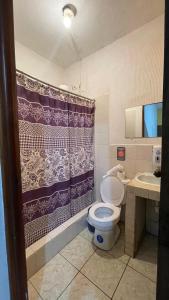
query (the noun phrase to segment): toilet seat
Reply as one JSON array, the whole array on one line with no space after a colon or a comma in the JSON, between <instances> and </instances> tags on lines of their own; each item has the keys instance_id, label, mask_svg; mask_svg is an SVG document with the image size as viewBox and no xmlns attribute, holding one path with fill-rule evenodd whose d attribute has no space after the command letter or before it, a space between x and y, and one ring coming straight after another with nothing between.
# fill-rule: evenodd
<instances>
[{"instance_id":1,"label":"toilet seat","mask_svg":"<svg viewBox=\"0 0 169 300\"><path fill-rule=\"evenodd\" d=\"M121 205L123 201L124 197L124 185L121 180L120 181L117 177L111 176L105 176L102 181L100 185L100 191L101 197L103 202L112 204L117 207Z\"/></svg>"},{"instance_id":2,"label":"toilet seat","mask_svg":"<svg viewBox=\"0 0 169 300\"><path fill-rule=\"evenodd\" d=\"M104 202L100 203L99 203L92 206L89 212L89 218L93 226L99 229L99 228L102 230L112 230L113 225L117 223L119 220L120 216L121 208L117 207L112 204L108 203L102 203Z\"/></svg>"}]
</instances>

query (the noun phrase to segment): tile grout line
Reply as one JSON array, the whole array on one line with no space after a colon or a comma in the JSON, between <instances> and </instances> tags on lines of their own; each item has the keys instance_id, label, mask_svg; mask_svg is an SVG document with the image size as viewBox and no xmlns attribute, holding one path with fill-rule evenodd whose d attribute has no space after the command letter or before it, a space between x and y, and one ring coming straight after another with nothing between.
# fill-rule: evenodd
<instances>
[{"instance_id":1,"label":"tile grout line","mask_svg":"<svg viewBox=\"0 0 169 300\"><path fill-rule=\"evenodd\" d=\"M94 249L94 252L90 255L86 261L82 266L79 271L81 272L82 269L85 265L96 252L97 249Z\"/></svg>"},{"instance_id":2,"label":"tile grout line","mask_svg":"<svg viewBox=\"0 0 169 300\"><path fill-rule=\"evenodd\" d=\"M110 299L112 298L106 294L99 286L90 279L84 274L82 272L78 272L81 274L89 281L98 289L107 297Z\"/></svg>"},{"instance_id":3,"label":"tile grout line","mask_svg":"<svg viewBox=\"0 0 169 300\"><path fill-rule=\"evenodd\" d=\"M90 255L86 261L82 266L80 269L80 270L75 266L66 258L59 252L55 255L57 256L58 254L62 256L61 257L65 259L69 264L77 270L77 274L74 276L70 282L65 288L62 292L57 299L59 299L59 298L68 287L75 278L80 272L80 271L87 262L95 252L97 250L95 249L94 248L94 252ZM31 278L28 280L37 293L39 297L43 300L42 296L40 294L34 285L31 280ZM90 242L88 239L87 241L90 243ZM86 239L82 237L82 238L86 240ZM45 267L46 263L45 265L42 267ZM53 288L55 286L54 284Z\"/></svg>"},{"instance_id":4,"label":"tile grout line","mask_svg":"<svg viewBox=\"0 0 169 300\"><path fill-rule=\"evenodd\" d=\"M114 256L110 254L105 251L105 253L111 257L118 260L119 261L124 265L125 265L125 267L120 279L118 284L117 287L118 287L119 284L128 265L129 261L126 263L125 263L119 259ZM84 276L94 285L102 292L110 299L113 299L107 294L95 283L83 273L81 271L83 267L80 269L80 273ZM98 251L96 250L100 250L101 249L97 248L96 249L94 253L93 253L83 266L85 265L92 256L93 255ZM115 293L114 291L113 295L114 297L114 293ZM114 290L116 291L117 288ZM101 250L102 251L103 251L105 250Z\"/></svg>"},{"instance_id":5,"label":"tile grout line","mask_svg":"<svg viewBox=\"0 0 169 300\"><path fill-rule=\"evenodd\" d=\"M97 247L95 252L97 252L97 249L99 251L103 251L103 253L104 253L112 258L113 258L121 262L122 264L127 265L128 265L128 263L130 259L130 256L128 261L126 264L124 261L112 254L108 253L109 249L108 251L106 250L101 249ZM125 255L125 252L124 253Z\"/></svg>"},{"instance_id":6,"label":"tile grout line","mask_svg":"<svg viewBox=\"0 0 169 300\"><path fill-rule=\"evenodd\" d=\"M59 300L59 299L64 292L77 276L79 273L82 275L88 280L96 287L107 296L103 291L99 288L90 280L84 275L81 271L84 266L90 259L94 254L96 252L97 248L95 248L94 251L88 258L85 262L80 269L80 270L76 267L67 259L61 254L60 255L64 258L65 258L67 262L68 262L74 267L78 270L78 272L68 285L60 295L57 299L58 300Z\"/></svg>"},{"instance_id":7,"label":"tile grout line","mask_svg":"<svg viewBox=\"0 0 169 300\"><path fill-rule=\"evenodd\" d=\"M112 300L119 286L125 272L128 266L128 263L127 263L124 269L124 271L123 271L119 281L115 289L111 298Z\"/></svg>"},{"instance_id":8,"label":"tile grout line","mask_svg":"<svg viewBox=\"0 0 169 300\"><path fill-rule=\"evenodd\" d=\"M125 268L123 273L117 286L115 290L111 299L113 300L113 298L115 294L115 293L117 290L123 277L125 272L126 272L127 267L131 268L133 270L137 273L141 275L145 278L150 280L150 281L156 285L156 282L155 282L146 276L139 272L129 265L129 262L131 258L130 258L127 264L126 263L126 268Z\"/></svg>"},{"instance_id":9,"label":"tile grout line","mask_svg":"<svg viewBox=\"0 0 169 300\"><path fill-rule=\"evenodd\" d=\"M69 263L75 268L76 268L76 269L79 273L83 267L88 261L96 251L96 249L94 249L94 251L87 259L80 269L79 269L74 265L73 264L73 263L68 260L64 255L59 252L60 255Z\"/></svg>"},{"instance_id":10,"label":"tile grout line","mask_svg":"<svg viewBox=\"0 0 169 300\"><path fill-rule=\"evenodd\" d=\"M75 265L74 267L73 263L71 263L66 257L65 258L63 254L59 253L62 257L63 258L73 267L79 272L79 270Z\"/></svg>"},{"instance_id":11,"label":"tile grout line","mask_svg":"<svg viewBox=\"0 0 169 300\"><path fill-rule=\"evenodd\" d=\"M109 253L109 252L99 248L100 247L95 246L93 242L93 238L92 240L90 240L82 235L80 234L84 231L82 230L74 239L79 236L85 240L89 242L88 243L92 244L95 248L94 252L97 252L97 250L100 250L104 252L109 255L109 256L115 258L113 259L117 259L121 262L126 265L127 263L128 265L128 262L126 263L119 258L115 257L114 255ZM70 242L59 252L57 252L63 256L61 257L64 257L68 262L70 261L66 259L61 253L62 250L70 243L72 242ZM86 264L85 263L90 259L87 259L87 260L82 267ZM129 260L128 261L132 258L129 256ZM90 258L94 253L89 257ZM71 264L74 266L72 263ZM125 252L124 253L125 255Z\"/></svg>"},{"instance_id":12,"label":"tile grout line","mask_svg":"<svg viewBox=\"0 0 169 300\"><path fill-rule=\"evenodd\" d=\"M107 297L110 299L112 298L107 294L95 283L89 278L88 279L87 275L83 274L81 271L84 266L89 260L97 251L98 250L99 250L101 249L97 248L96 248L92 255L91 255L82 267L79 272L88 280L96 287ZM106 254L111 257L118 260L119 261L126 266L123 271L124 273L127 267L128 263L126 264L123 262L119 260L119 259L108 253L106 253L106 250L105 252ZM105 250L101 250L102 251L103 251ZM123 277L123 272L122 275ZM120 280L121 282L121 277Z\"/></svg>"},{"instance_id":13,"label":"tile grout line","mask_svg":"<svg viewBox=\"0 0 169 300\"><path fill-rule=\"evenodd\" d=\"M97 251L98 250L101 250L98 247L97 246L94 250L94 251L88 258L85 262L80 269L80 270L76 267L66 258L59 252L60 255L64 258L74 267L78 270L78 272L76 276L74 278L78 275L78 273L82 274L86 279L90 281L93 285L99 289L104 295L110 299L112 298L108 295L98 286L84 274L81 271L82 269L87 263L90 259ZM125 272L126 269L129 261L130 259L128 260L127 264L122 261L118 258L117 258L112 254L108 253L105 251L106 254L110 257L111 257L118 260L119 261L123 264L125 265L125 267L119 282L120 282L124 272ZM92 243L92 241L90 241L84 237L82 235L81 237L86 240L90 243ZM69 285L64 289L66 290ZM104 253L104 250L101 249L102 252L103 251ZM71 283L73 280L72 278L72 280ZM117 287L115 290L116 291ZM114 295L115 291L113 294ZM118 285L117 286L118 288Z\"/></svg>"},{"instance_id":14,"label":"tile grout line","mask_svg":"<svg viewBox=\"0 0 169 300\"><path fill-rule=\"evenodd\" d=\"M126 266L123 272L118 284L117 285L115 290L111 298L112 300L114 296L116 291L117 291L118 287L119 286L123 276L128 266L129 262L131 258L129 255L129 259L127 263L126 262ZM125 253L125 252L124 251L124 253Z\"/></svg>"},{"instance_id":15,"label":"tile grout line","mask_svg":"<svg viewBox=\"0 0 169 300\"><path fill-rule=\"evenodd\" d=\"M34 289L37 293L40 298L40 299L44 300L36 288L30 280L29 279L29 284L31 284ZM28 295L29 297L29 294Z\"/></svg>"},{"instance_id":16,"label":"tile grout line","mask_svg":"<svg viewBox=\"0 0 169 300\"><path fill-rule=\"evenodd\" d=\"M76 266L75 266L62 254L61 253L62 250L56 254L56 255L60 254L69 264L77 270L77 274L74 276L70 282L61 293L58 297L57 299L59 299L61 296L73 281L77 276L79 273L81 274L88 280L96 287L107 297L110 299L111 299L111 297L105 293L102 289L89 279L86 275L81 272L83 267L85 266L90 259L99 249L96 247L93 252L88 258L79 270ZM106 254L111 257L118 260L126 266L118 284L115 290L115 292L117 288L121 280L130 260L126 263L125 263L118 258L117 258L112 254L105 252ZM31 279L30 282L33 287L42 300L44 299L42 297L32 283ZM81 237L81 233L79 233L80 237L87 241L87 242L91 244L93 242L88 239L82 236ZM112 297L114 296L114 292ZM105 251L101 250L102 251L104 252Z\"/></svg>"},{"instance_id":17,"label":"tile grout line","mask_svg":"<svg viewBox=\"0 0 169 300\"><path fill-rule=\"evenodd\" d=\"M58 300L59 300L59 299L64 292L77 276L79 273L83 276L98 289L107 297L110 299L111 299L104 291L99 288L101 287L99 287L93 282L84 274L81 272L81 271L84 266L90 259L95 253L97 249L94 250L94 251L89 257L83 265L79 271L78 269L78 272L68 285L57 299ZM73 266L72 263L71 265Z\"/></svg>"},{"instance_id":18,"label":"tile grout line","mask_svg":"<svg viewBox=\"0 0 169 300\"><path fill-rule=\"evenodd\" d=\"M86 261L79 270L76 268L78 271L78 272L74 278L73 278L71 282L73 281L76 276L80 273L82 275L91 283L97 288L107 297L110 299L111 299L104 291L93 282L84 274L81 272L82 269L85 265L96 252L98 248L95 248L94 252L90 255ZM64 289L66 290L69 285ZM73 266L74 266L72 263L70 264ZM66 260L70 263L67 259ZM61 296L60 294L59 298ZM65 258L64 255L63 257ZM59 299L58 297L57 299Z\"/></svg>"},{"instance_id":19,"label":"tile grout line","mask_svg":"<svg viewBox=\"0 0 169 300\"><path fill-rule=\"evenodd\" d=\"M88 243L94 247L93 252L90 256L89 254L89 256L85 262L79 270L76 266L72 265L74 264L68 260L61 252L69 243L59 252L58 252L62 257L66 259L66 261L67 261L74 267L80 272L83 267L88 261L95 252L96 252L97 248L92 242L93 241L90 241L87 239L83 237L79 234L75 237L75 238L79 236L86 241L88 241Z\"/></svg>"},{"instance_id":20,"label":"tile grout line","mask_svg":"<svg viewBox=\"0 0 169 300\"><path fill-rule=\"evenodd\" d=\"M79 270L73 265L62 255L58 252L56 255L56 257L59 253L63 259L64 258L72 267L74 267L77 271L77 272L75 276L74 276L70 282L65 288L64 290L58 297L62 296L61 295L66 289L78 274L79 272ZM37 289L34 285L31 280L31 277L29 280L31 284L38 294L42 300L44 300L40 293L39 293ZM56 285L56 284L52 287L53 289ZM44 267L47 265L45 264L43 267ZM36 273L33 275L34 276Z\"/></svg>"},{"instance_id":21,"label":"tile grout line","mask_svg":"<svg viewBox=\"0 0 169 300\"><path fill-rule=\"evenodd\" d=\"M157 284L157 282L151 279L147 276L139 271L133 268L133 267L129 265L127 266L136 272L141 275L145 278L150 280L152 283Z\"/></svg>"},{"instance_id":22,"label":"tile grout line","mask_svg":"<svg viewBox=\"0 0 169 300\"><path fill-rule=\"evenodd\" d=\"M61 293L57 298L58 300L59 298L71 283L79 273L80 273L78 269L76 267L77 272L78 271L74 277L72 278L70 282ZM39 293L32 283L31 281L31 283L32 285L37 292L41 299L44 300L43 298ZM54 287L53 285L52 287L53 289L56 285L55 283Z\"/></svg>"},{"instance_id":23,"label":"tile grout line","mask_svg":"<svg viewBox=\"0 0 169 300\"><path fill-rule=\"evenodd\" d=\"M65 287L61 293L57 298L58 300L66 290L78 275L79 273L82 275L107 297L110 299L113 299L117 290L118 290L119 286L126 271L127 267L128 267L139 274L145 278L150 280L152 283L156 284L156 281L154 281L148 277L144 274L139 271L138 271L133 267L129 265L130 262L132 258L130 256L127 263L124 262L119 258L114 255L96 247L94 248L92 253L83 264L79 269L75 266L65 257L61 253L62 250L55 255L57 256L58 254L62 257L73 267L77 270L77 271L76 275L72 278L68 285ZM85 266L92 257L95 254L100 250L104 252L102 253L104 253L110 257L116 259L126 266L125 267L114 291L112 297L111 297L108 295L96 284L84 274L82 272L83 267ZM44 299L40 294L32 282L30 277L29 282L31 285L35 290L40 298L40 299L44 300ZM88 243L93 244L90 240L82 236L81 237L81 232L79 235L82 239L87 241ZM45 267L46 263L45 265L42 267ZM69 244L68 242L67 246Z\"/></svg>"},{"instance_id":24,"label":"tile grout line","mask_svg":"<svg viewBox=\"0 0 169 300\"><path fill-rule=\"evenodd\" d=\"M61 293L57 298L57 300L59 300L59 299L67 289L70 285L75 279L80 272L78 270L78 273L74 276L70 282Z\"/></svg>"}]
</instances>

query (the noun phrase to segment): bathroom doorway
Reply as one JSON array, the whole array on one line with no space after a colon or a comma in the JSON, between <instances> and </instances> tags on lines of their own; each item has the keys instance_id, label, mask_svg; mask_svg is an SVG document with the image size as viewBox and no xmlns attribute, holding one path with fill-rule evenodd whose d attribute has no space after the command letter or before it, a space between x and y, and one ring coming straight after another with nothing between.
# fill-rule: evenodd
<instances>
[{"instance_id":1,"label":"bathroom doorway","mask_svg":"<svg viewBox=\"0 0 169 300\"><path fill-rule=\"evenodd\" d=\"M158 255L158 264L157 287L157 299L167 299L169 294L169 284L168 286L169 278L168 266L169 264L169 227L168 216L169 206L168 201L169 185L168 181L169 171L168 167L169 155L168 149L169 143L169 120L168 116L169 108L169 103L168 99L169 95L169 88L168 90L169 82L169 59L168 55L169 43L169 4L166 0L165 5L165 34L164 57L164 74L163 97L163 101L164 105L163 112L162 145L163 149L162 176L161 189L160 212L159 221L160 225L159 232Z\"/></svg>"},{"instance_id":2,"label":"bathroom doorway","mask_svg":"<svg viewBox=\"0 0 169 300\"><path fill-rule=\"evenodd\" d=\"M0 208L0 255L2 255L0 258L0 299L10 300L17 299L19 300L28 299L27 294L27 280L26 271L25 248L22 214L21 186L20 167L18 132L17 110L16 97L15 57L14 38L13 15L13 5L12 1L0 1L0 170L0 199L1 203Z\"/></svg>"},{"instance_id":3,"label":"bathroom doorway","mask_svg":"<svg viewBox=\"0 0 169 300\"><path fill-rule=\"evenodd\" d=\"M146 10L142 0L125 6L108 0L106 4L101 1L87 2L72 1L71 5L65 1L32 1L8 0L5 4L0 1L1 27L0 33L1 87L1 98L4 116L1 121L2 133L2 162L7 248L11 294L11 299L28 299L26 282L28 278L29 299L82 299L86 296L90 299L125 299L134 297L140 299L155 299L156 287L157 282L157 299L168 299L169 294L167 261L169 261L168 248L168 175L167 161L169 161L168 146L169 142L168 105L168 24L169 12L167 2L165 10L165 44L163 122L163 153L159 231L158 276L156 281L156 267L158 222L148 217L160 207L154 203L147 205L150 215L147 214L146 235L136 257L128 255L131 249L125 245L126 236L125 227L125 210L123 205L120 218L120 236L114 247L106 252L96 247L93 242L93 235L87 228L88 209L96 200L100 201L100 185L106 172L120 162L126 173L122 175L132 180L139 171L152 172L151 154L152 146L161 142L161 137L155 137L154 141L142 136L128 140L125 136L124 114L126 109L162 101L163 45L164 5L163 1L149 1ZM136 12L131 23L130 5ZM56 187L51 194L46 190L50 185ZM126 291L126 286L135 287L135 293L130 288ZM58 278L61 271L63 275L62 282ZM120 30L111 30L120 24ZM94 154L95 145L95 178L94 174ZM92 231L93 224L88 223L88 227ZM66 177L70 184L65 187ZM96 105L94 128L94 105ZM67 189L69 197L62 191ZM4 132L9 132L9 136L4 136ZM97 243L103 240L100 236ZM142 194L140 198L148 197ZM138 287L143 286L142 292ZM15 72L17 68L17 81ZM14 8L12 13L12 1ZM56 117L54 121L54 109Z\"/></svg>"}]
</instances>

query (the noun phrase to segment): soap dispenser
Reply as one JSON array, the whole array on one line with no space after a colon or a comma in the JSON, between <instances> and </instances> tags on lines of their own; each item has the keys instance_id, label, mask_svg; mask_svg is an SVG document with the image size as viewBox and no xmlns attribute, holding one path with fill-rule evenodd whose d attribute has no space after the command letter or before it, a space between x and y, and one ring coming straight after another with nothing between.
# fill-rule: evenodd
<instances>
[{"instance_id":1,"label":"soap dispenser","mask_svg":"<svg viewBox=\"0 0 169 300\"><path fill-rule=\"evenodd\" d=\"M153 164L154 170L155 168L154 175L157 177L161 177L161 146L159 145L155 145L157 146L153 146Z\"/></svg>"}]
</instances>

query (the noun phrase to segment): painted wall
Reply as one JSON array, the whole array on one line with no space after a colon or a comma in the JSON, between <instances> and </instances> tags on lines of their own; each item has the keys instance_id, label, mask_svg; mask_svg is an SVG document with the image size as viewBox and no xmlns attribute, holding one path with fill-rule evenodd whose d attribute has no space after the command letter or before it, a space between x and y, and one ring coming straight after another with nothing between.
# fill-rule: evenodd
<instances>
[{"instance_id":1,"label":"painted wall","mask_svg":"<svg viewBox=\"0 0 169 300\"><path fill-rule=\"evenodd\" d=\"M108 121L109 113L109 97L108 95L104 95L96 98L96 104L95 125L95 182L96 198L97 200L101 200L100 195L100 185L102 178L102 177L110 167L111 163L111 159L109 143L109 125Z\"/></svg>"},{"instance_id":2,"label":"painted wall","mask_svg":"<svg viewBox=\"0 0 169 300\"><path fill-rule=\"evenodd\" d=\"M124 113L126 108L153 102L158 102L162 100L163 68L163 53L164 31L164 17L160 16L144 26L120 39L108 46L87 57L80 62L74 64L66 70L65 79L65 83L71 86L79 85L81 79L81 90L83 94L92 97L97 98L105 95L109 95L109 140L110 144L118 144L125 143L129 144L138 143L145 144L160 143L159 139L137 139L133 140L125 139L125 122Z\"/></svg>"},{"instance_id":3,"label":"painted wall","mask_svg":"<svg viewBox=\"0 0 169 300\"><path fill-rule=\"evenodd\" d=\"M15 41L15 50L16 64L16 68L28 74L41 80L56 86L63 84L64 80L64 70L60 67L36 53L35 52L19 43L19 42Z\"/></svg>"},{"instance_id":4,"label":"painted wall","mask_svg":"<svg viewBox=\"0 0 169 300\"><path fill-rule=\"evenodd\" d=\"M157 18L135 31L127 35L108 46L87 57L80 62L74 64L66 70L65 77L65 83L71 86L78 86L81 81L81 93L88 96L96 99L96 118L95 141L96 165L95 169L96 193L96 198L100 200L100 184L102 177L109 168L119 163L116 158L117 150L117 146L126 146L126 161L121 163L124 165L126 172L128 178L133 178L137 172L152 172L154 168L152 161L152 150L153 144L161 144L161 138L149 139L125 139L125 109L127 108L154 102L162 102L162 96L163 77L164 21L164 15ZM158 209L152 200L148 205L147 214L147 231L153 234L157 235L158 229Z\"/></svg>"}]
</instances>

